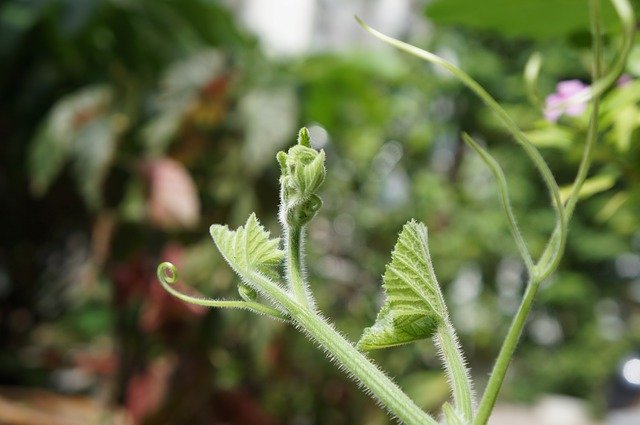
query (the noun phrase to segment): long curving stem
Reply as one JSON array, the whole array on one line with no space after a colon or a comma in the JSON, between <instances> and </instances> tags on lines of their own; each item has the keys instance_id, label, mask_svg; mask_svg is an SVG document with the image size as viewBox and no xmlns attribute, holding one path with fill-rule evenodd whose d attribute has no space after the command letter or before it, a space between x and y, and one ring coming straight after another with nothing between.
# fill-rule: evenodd
<instances>
[{"instance_id":1,"label":"long curving stem","mask_svg":"<svg viewBox=\"0 0 640 425\"><path fill-rule=\"evenodd\" d=\"M485 425L493 409L507 370L520 338L540 284L545 278L557 268L562 254L559 230L558 226L552 236L549 244L532 273L521 304L513 320L498 356L493 370L478 409L477 415L474 421L474 425ZM600 94L598 94L593 98L589 129L584 152L574 186L566 210L568 219L573 212L579 191L585 179L591 164L593 147L597 138ZM602 70L602 54L599 0L590 0L593 41L593 78L596 82L600 77Z\"/></svg>"},{"instance_id":2,"label":"long curving stem","mask_svg":"<svg viewBox=\"0 0 640 425\"><path fill-rule=\"evenodd\" d=\"M480 84L460 68L440 57L432 53L388 36L370 27L360 19L356 18L362 27L376 37L394 47L426 61L439 66L445 69L476 94L488 108L494 112L506 129L522 147L540 173L551 196L556 211L560 234L560 250L564 243L567 228L564 209L558 185L549 167L538 150L517 125L513 119L506 111Z\"/></svg>"}]
</instances>

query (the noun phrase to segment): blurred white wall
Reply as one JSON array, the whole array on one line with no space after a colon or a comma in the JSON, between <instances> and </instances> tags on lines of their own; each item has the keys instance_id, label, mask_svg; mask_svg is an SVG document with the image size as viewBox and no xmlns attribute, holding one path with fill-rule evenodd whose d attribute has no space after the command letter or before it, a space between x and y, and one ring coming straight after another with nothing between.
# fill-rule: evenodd
<instances>
[{"instance_id":1,"label":"blurred white wall","mask_svg":"<svg viewBox=\"0 0 640 425\"><path fill-rule=\"evenodd\" d=\"M373 41L355 22L354 15L358 15L374 27L392 36L398 37L412 32L415 27L423 24L421 17L424 1L400 0L240 0L228 3L247 29L257 35L267 54L271 56L285 56L300 55L311 52L322 51L348 50L364 43L374 45Z\"/></svg>"}]
</instances>

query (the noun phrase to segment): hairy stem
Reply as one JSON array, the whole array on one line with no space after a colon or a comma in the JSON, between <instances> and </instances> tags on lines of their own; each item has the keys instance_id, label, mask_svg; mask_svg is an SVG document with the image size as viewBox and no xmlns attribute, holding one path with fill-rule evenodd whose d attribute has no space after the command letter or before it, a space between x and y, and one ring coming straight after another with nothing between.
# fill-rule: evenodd
<instances>
[{"instance_id":1,"label":"hairy stem","mask_svg":"<svg viewBox=\"0 0 640 425\"><path fill-rule=\"evenodd\" d=\"M302 311L295 314L295 320L305 330L308 335L322 346L330 356L334 358L360 382L395 416L408 425L434 425L438 423L420 408L387 376L330 325L319 316L309 311Z\"/></svg>"},{"instance_id":2,"label":"hairy stem","mask_svg":"<svg viewBox=\"0 0 640 425\"><path fill-rule=\"evenodd\" d=\"M417 406L395 383L318 314L300 303L280 287L259 274L244 277L250 281L254 281L257 288L263 288L270 298L282 306L289 314L298 327L323 348L331 358L335 359L339 365L343 366L355 380L363 385L392 414L408 425L437 425L437 421Z\"/></svg>"},{"instance_id":3,"label":"hairy stem","mask_svg":"<svg viewBox=\"0 0 640 425\"><path fill-rule=\"evenodd\" d=\"M286 280L290 284L292 293L297 301L306 307L313 308L313 301L306 282L304 274L304 254L303 250L304 226L293 226L289 225L286 229L286 238L285 242L286 248Z\"/></svg>"},{"instance_id":4,"label":"hairy stem","mask_svg":"<svg viewBox=\"0 0 640 425\"><path fill-rule=\"evenodd\" d=\"M452 389L454 404L467 423L471 422L473 418L474 402L473 390L469 372L466 362L462 354L456 332L449 320L439 326L434 339L435 343L441 354L445 370Z\"/></svg>"}]
</instances>

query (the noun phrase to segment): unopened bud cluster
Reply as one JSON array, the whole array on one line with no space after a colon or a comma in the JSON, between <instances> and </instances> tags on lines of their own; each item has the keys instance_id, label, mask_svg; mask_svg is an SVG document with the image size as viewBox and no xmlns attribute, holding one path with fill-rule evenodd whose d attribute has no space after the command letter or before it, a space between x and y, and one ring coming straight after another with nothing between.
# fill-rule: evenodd
<instances>
[{"instance_id":1,"label":"unopened bud cluster","mask_svg":"<svg viewBox=\"0 0 640 425\"><path fill-rule=\"evenodd\" d=\"M325 179L326 171L324 164L325 160L325 154L323 150L317 151L311 147L309 134L307 129L303 127L299 132L298 143L286 152L278 152L277 157L281 170L280 184L281 188L281 219L286 220L287 224L294 226L301 226L307 224L315 215L322 205L321 199L317 196L316 192Z\"/></svg>"}]
</instances>

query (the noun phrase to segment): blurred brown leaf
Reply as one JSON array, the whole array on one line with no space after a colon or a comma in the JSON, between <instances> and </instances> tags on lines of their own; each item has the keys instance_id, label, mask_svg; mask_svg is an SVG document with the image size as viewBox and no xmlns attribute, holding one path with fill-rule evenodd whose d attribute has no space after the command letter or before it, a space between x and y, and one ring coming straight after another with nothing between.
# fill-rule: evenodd
<instances>
[{"instance_id":1,"label":"blurred brown leaf","mask_svg":"<svg viewBox=\"0 0 640 425\"><path fill-rule=\"evenodd\" d=\"M39 389L32 389L0 387L0 423L8 425L85 425L98 423L107 425L129 425L133 423L130 417L123 411L106 408L90 398L86 397L63 395Z\"/></svg>"}]
</instances>

